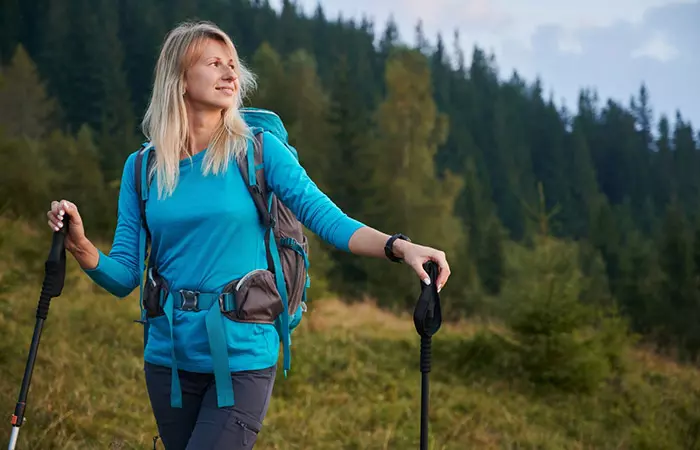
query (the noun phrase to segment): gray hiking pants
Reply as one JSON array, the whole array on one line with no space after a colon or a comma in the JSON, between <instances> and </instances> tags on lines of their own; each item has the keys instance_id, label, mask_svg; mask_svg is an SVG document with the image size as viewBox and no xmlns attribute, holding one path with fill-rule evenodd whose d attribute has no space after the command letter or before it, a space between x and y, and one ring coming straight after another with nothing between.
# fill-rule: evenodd
<instances>
[{"instance_id":1,"label":"gray hiking pants","mask_svg":"<svg viewBox=\"0 0 700 450\"><path fill-rule=\"evenodd\" d=\"M182 408L171 408L170 401L171 368L145 363L145 376L148 393L160 436L166 450L249 450L253 448L267 412L273 388L276 372L276 365L266 369L232 373L233 386L235 403L233 407L221 408L217 407L217 397L213 374L195 373L179 370L179 375L182 392Z\"/></svg>"}]
</instances>

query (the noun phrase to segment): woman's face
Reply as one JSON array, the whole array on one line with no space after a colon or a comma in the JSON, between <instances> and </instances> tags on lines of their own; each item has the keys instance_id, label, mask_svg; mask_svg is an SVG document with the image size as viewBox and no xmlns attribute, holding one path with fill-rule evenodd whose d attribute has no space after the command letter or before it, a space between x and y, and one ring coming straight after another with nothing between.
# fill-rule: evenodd
<instances>
[{"instance_id":1,"label":"woman's face","mask_svg":"<svg viewBox=\"0 0 700 450\"><path fill-rule=\"evenodd\" d=\"M185 79L185 98L189 104L199 109L224 109L234 107L236 103L236 98L239 88L239 82L234 67L235 61L234 56L223 42L208 38L204 43L199 57L186 72Z\"/></svg>"}]
</instances>

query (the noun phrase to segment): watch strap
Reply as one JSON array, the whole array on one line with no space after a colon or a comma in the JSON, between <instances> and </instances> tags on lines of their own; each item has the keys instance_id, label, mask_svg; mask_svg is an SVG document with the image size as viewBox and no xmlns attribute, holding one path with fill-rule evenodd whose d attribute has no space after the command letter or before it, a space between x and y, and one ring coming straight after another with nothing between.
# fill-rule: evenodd
<instances>
[{"instance_id":1,"label":"watch strap","mask_svg":"<svg viewBox=\"0 0 700 450\"><path fill-rule=\"evenodd\" d=\"M390 260L394 262L399 263L403 261L402 259L397 257L393 252L393 246L394 242L398 239L405 240L410 242L410 238L400 233L396 233L391 236L387 241L384 248L386 257Z\"/></svg>"}]
</instances>

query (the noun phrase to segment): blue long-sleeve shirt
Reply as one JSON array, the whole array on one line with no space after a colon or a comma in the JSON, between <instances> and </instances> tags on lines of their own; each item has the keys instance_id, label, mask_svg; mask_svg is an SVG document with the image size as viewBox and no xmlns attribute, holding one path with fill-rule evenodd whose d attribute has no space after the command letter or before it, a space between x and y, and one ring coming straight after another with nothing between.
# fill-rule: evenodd
<instances>
[{"instance_id":1,"label":"blue long-sleeve shirt","mask_svg":"<svg viewBox=\"0 0 700 450\"><path fill-rule=\"evenodd\" d=\"M160 273L168 282L171 290L188 289L204 292L219 292L230 282L255 269L267 268L264 234L255 205L235 161L231 161L225 174L202 175L202 163L206 153L206 149L191 158L180 161L180 177L173 195L162 200L158 198L156 180L151 185L145 211L152 238L152 254ZM345 214L319 189L289 150L273 135L264 133L264 164L267 184L306 227L336 248L347 251L350 238L363 224ZM122 297L129 295L139 284L139 239L140 225L139 204L134 184L134 164L136 152L128 157L124 167L118 203L118 219L113 244L109 255L100 252L97 268L85 271L92 280L115 296ZM230 370L236 371L268 367L276 363L279 349L279 336L272 325L245 323L224 320L228 344ZM174 335L178 368L198 372L209 372L213 370L204 319L207 311L189 312L175 310ZM170 366L170 334L166 316L151 319L148 342L144 356L148 362Z\"/></svg>"}]
</instances>

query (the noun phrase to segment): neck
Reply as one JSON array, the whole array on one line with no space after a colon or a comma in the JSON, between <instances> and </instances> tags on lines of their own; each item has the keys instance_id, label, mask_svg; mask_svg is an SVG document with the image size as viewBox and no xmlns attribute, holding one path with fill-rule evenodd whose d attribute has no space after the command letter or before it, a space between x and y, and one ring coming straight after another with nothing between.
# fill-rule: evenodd
<instances>
[{"instance_id":1,"label":"neck","mask_svg":"<svg viewBox=\"0 0 700 450\"><path fill-rule=\"evenodd\" d=\"M211 140L213 134L221 119L221 112L216 110L198 110L191 108L187 108L188 122L188 131L189 141L188 150L190 155L194 155L207 148Z\"/></svg>"}]
</instances>

